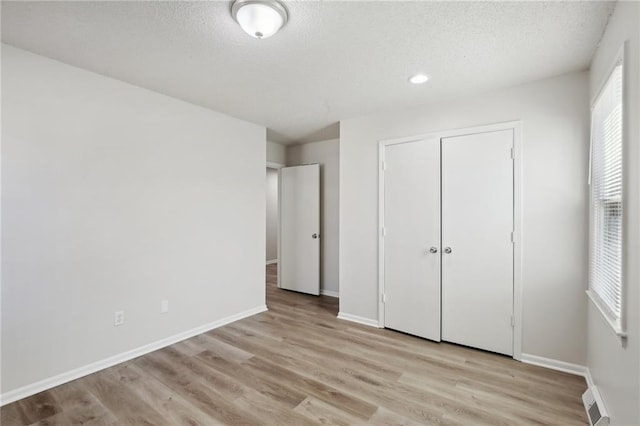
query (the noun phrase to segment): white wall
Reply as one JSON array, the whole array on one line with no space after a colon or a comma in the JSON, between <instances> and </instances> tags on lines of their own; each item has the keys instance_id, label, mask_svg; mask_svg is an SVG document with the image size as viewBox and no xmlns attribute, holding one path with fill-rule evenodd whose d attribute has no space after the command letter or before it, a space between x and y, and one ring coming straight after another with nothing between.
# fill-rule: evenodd
<instances>
[{"instance_id":1,"label":"white wall","mask_svg":"<svg viewBox=\"0 0 640 426\"><path fill-rule=\"evenodd\" d=\"M624 256L623 260L626 289L626 305L629 336L624 347L593 304L589 302L588 317L588 365L594 381L601 391L605 404L610 412L612 425L623 425L640 424L640 348L640 310L639 299L640 273L639 269L640 249L640 140L640 37L639 33L640 7L639 2L618 2L592 63L590 79L591 97L596 97L602 83L607 77L616 55L625 40L629 40L629 48L626 52L624 85L625 89L624 120L625 177L624 224Z\"/></svg>"},{"instance_id":2,"label":"white wall","mask_svg":"<svg viewBox=\"0 0 640 426\"><path fill-rule=\"evenodd\" d=\"M321 289L325 294L337 296L339 292L339 177L340 170L339 160L339 139L330 140L291 146L287 147L287 166L315 163L320 163L321 185Z\"/></svg>"},{"instance_id":3,"label":"white wall","mask_svg":"<svg viewBox=\"0 0 640 426\"><path fill-rule=\"evenodd\" d=\"M284 165L286 162L286 148L284 145L278 144L270 141L266 141L266 161L270 163L276 163L274 164Z\"/></svg>"},{"instance_id":4,"label":"white wall","mask_svg":"<svg viewBox=\"0 0 640 426\"><path fill-rule=\"evenodd\" d=\"M523 353L584 365L586 361L586 299L584 293L587 281L587 206L588 122L588 73L575 73L515 87L411 110L399 111L341 121L340 134L340 257L341 313L372 319L377 319L378 193L378 140L515 120L523 121L523 305Z\"/></svg>"},{"instance_id":5,"label":"white wall","mask_svg":"<svg viewBox=\"0 0 640 426\"><path fill-rule=\"evenodd\" d=\"M278 233L278 169L268 168L266 170L266 262L277 260L278 255L277 251Z\"/></svg>"},{"instance_id":6,"label":"white wall","mask_svg":"<svg viewBox=\"0 0 640 426\"><path fill-rule=\"evenodd\" d=\"M2 393L7 392L141 346L264 305L265 149L265 128L7 46L2 46L2 256ZM115 310L125 310L125 325L113 327L113 317ZM160 315L160 300L169 299L170 312Z\"/></svg>"},{"instance_id":7,"label":"white wall","mask_svg":"<svg viewBox=\"0 0 640 426\"><path fill-rule=\"evenodd\" d=\"M272 261L277 260L278 216L278 174L276 169L271 168L267 168L266 185L266 204L267 208L266 215L266 261ZM286 146L268 141L266 143L266 161L269 166L277 165L280 167L286 164Z\"/></svg>"}]
</instances>

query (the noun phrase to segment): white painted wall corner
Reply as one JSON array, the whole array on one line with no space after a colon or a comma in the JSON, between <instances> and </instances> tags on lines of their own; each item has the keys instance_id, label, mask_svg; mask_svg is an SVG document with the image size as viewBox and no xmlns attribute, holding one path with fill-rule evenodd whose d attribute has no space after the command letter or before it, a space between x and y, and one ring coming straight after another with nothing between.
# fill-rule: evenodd
<instances>
[{"instance_id":1,"label":"white painted wall corner","mask_svg":"<svg viewBox=\"0 0 640 426\"><path fill-rule=\"evenodd\" d=\"M595 384L589 368L587 367L585 367L586 370L584 375L587 382L588 387L590 388L594 386Z\"/></svg>"}]
</instances>

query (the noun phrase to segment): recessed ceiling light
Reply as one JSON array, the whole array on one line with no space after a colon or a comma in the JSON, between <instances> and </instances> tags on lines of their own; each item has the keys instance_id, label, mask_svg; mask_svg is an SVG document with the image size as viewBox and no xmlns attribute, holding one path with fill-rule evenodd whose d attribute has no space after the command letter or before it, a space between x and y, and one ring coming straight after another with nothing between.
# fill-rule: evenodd
<instances>
[{"instance_id":1,"label":"recessed ceiling light","mask_svg":"<svg viewBox=\"0 0 640 426\"><path fill-rule=\"evenodd\" d=\"M409 80L412 84L421 84L426 83L429 79L429 77L427 75L423 74L417 74L410 77Z\"/></svg>"}]
</instances>

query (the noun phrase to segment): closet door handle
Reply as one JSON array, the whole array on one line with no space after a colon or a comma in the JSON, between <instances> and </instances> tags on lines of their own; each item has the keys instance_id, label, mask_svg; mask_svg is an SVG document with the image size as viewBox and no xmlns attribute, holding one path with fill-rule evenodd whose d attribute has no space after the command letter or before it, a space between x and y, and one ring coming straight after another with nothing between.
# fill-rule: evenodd
<instances>
[{"instance_id":1,"label":"closet door handle","mask_svg":"<svg viewBox=\"0 0 640 426\"><path fill-rule=\"evenodd\" d=\"M429 250L429 252L433 254L437 253L438 250L437 247L431 247Z\"/></svg>"},{"instance_id":2,"label":"closet door handle","mask_svg":"<svg viewBox=\"0 0 640 426\"><path fill-rule=\"evenodd\" d=\"M452 253L452 251L451 247L446 247L444 250L445 253L448 254Z\"/></svg>"}]
</instances>

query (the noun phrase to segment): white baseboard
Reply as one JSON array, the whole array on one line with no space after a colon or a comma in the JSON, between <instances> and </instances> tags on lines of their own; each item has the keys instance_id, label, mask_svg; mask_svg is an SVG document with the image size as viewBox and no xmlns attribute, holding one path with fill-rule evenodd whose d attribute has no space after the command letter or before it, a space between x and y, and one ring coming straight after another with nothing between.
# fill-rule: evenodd
<instances>
[{"instance_id":1,"label":"white baseboard","mask_svg":"<svg viewBox=\"0 0 640 426\"><path fill-rule=\"evenodd\" d=\"M345 313L339 312L337 318L340 319L353 322L360 324L369 326L379 328L378 321L371 319Z\"/></svg>"},{"instance_id":2,"label":"white baseboard","mask_svg":"<svg viewBox=\"0 0 640 426\"><path fill-rule=\"evenodd\" d=\"M339 298L339 292L337 292L329 290L321 289L320 292L321 295L323 295L331 297Z\"/></svg>"},{"instance_id":3,"label":"white baseboard","mask_svg":"<svg viewBox=\"0 0 640 426\"><path fill-rule=\"evenodd\" d=\"M588 368L585 366L537 356L523 353L521 360L524 363L543 367L585 377L588 383L590 379L590 374Z\"/></svg>"},{"instance_id":4,"label":"white baseboard","mask_svg":"<svg viewBox=\"0 0 640 426\"><path fill-rule=\"evenodd\" d=\"M272 260L268 260L266 261L266 265L274 264L278 263L278 259L274 259Z\"/></svg>"},{"instance_id":5,"label":"white baseboard","mask_svg":"<svg viewBox=\"0 0 640 426\"><path fill-rule=\"evenodd\" d=\"M589 388L593 387L595 384L592 377L591 373L588 367L586 367L585 376L585 378L587 382Z\"/></svg>"},{"instance_id":6,"label":"white baseboard","mask_svg":"<svg viewBox=\"0 0 640 426\"><path fill-rule=\"evenodd\" d=\"M262 312L267 311L266 305L262 305L189 330L151 343L66 372L13 390L0 395L0 407L5 405L85 376L146 354L225 325Z\"/></svg>"}]
</instances>

